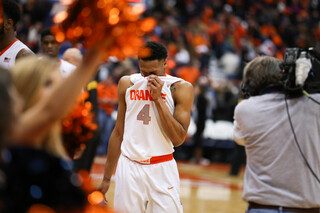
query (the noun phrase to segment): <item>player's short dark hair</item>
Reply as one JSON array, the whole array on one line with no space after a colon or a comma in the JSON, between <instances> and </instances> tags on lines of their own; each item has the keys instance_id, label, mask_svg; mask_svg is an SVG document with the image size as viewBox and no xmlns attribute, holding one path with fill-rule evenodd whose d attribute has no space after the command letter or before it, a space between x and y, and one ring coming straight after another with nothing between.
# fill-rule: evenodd
<instances>
[{"instance_id":1,"label":"player's short dark hair","mask_svg":"<svg viewBox=\"0 0 320 213\"><path fill-rule=\"evenodd\" d=\"M44 37L48 35L52 35L53 37L53 35L50 28L46 28L42 30L40 34L40 41L42 41Z\"/></svg>"},{"instance_id":2,"label":"player's short dark hair","mask_svg":"<svg viewBox=\"0 0 320 213\"><path fill-rule=\"evenodd\" d=\"M12 0L2 0L3 11L5 15L8 19L12 19L14 27L15 27L17 23L20 19L21 17L21 13L19 5L16 1Z\"/></svg>"},{"instance_id":3,"label":"player's short dark hair","mask_svg":"<svg viewBox=\"0 0 320 213\"><path fill-rule=\"evenodd\" d=\"M166 59L168 55L168 54L167 50L165 46L158 42L153 41L149 41L139 50L138 57L138 58L144 60L148 61L155 60L159 60ZM143 50L147 50L148 54L145 54L146 51Z\"/></svg>"}]
</instances>

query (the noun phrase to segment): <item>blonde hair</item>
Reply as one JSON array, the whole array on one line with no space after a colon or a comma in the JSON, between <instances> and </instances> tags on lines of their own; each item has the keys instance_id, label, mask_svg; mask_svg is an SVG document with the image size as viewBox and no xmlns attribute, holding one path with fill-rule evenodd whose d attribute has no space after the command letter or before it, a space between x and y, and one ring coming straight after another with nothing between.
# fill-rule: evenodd
<instances>
[{"instance_id":1,"label":"blonde hair","mask_svg":"<svg viewBox=\"0 0 320 213\"><path fill-rule=\"evenodd\" d=\"M27 110L36 104L39 100L39 96L46 83L50 78L52 72L59 69L58 65L48 58L44 57L40 59L36 56L28 56L18 60L15 65L11 70L13 79L13 83L17 89L19 93L24 100L25 104L24 105L23 111ZM52 128L48 134L45 138L42 144L42 148L48 152L58 157L67 157L66 152L63 146L62 142L60 126L62 125L58 121Z\"/></svg>"}]
</instances>

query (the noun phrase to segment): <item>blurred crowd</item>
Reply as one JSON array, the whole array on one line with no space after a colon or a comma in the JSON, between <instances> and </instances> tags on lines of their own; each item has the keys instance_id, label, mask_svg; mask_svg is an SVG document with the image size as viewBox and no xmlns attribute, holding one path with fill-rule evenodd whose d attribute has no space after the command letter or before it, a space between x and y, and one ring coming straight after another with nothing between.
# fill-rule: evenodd
<instances>
[{"instance_id":1,"label":"blurred crowd","mask_svg":"<svg viewBox=\"0 0 320 213\"><path fill-rule=\"evenodd\" d=\"M244 65L258 55L269 55L282 59L287 47L297 47L304 48L311 47L320 48L320 0L314 0L191 0L170 0L166 1L142 0L131 4L142 4L146 7L143 16L151 16L157 19L157 25L152 33L145 39L158 41L166 45L169 53L167 73L185 79L194 85L196 97L192 116L192 120L186 145L191 151L178 156L182 158L202 163L207 162L201 149L207 140L232 140L232 134L227 134L232 131L233 111L240 97L240 84ZM97 92L98 113L100 130L104 139L99 142L97 153L102 155L107 153L107 142L114 124L116 107L116 85L121 76L133 73L140 72L136 59L131 58L121 61L114 57L110 57L108 61L101 66L96 78L98 83ZM40 43L40 33L44 28L52 26L52 16L67 7L56 1L34 0L21 0L22 13L22 19L17 26L17 34L19 39L29 46L32 51L36 53L41 52ZM72 47L71 43L65 42L60 49L60 58L67 48ZM224 143L223 147L232 149L236 146ZM85 51L79 43L76 47L83 53ZM211 160L222 160L215 158L207 157ZM215 129L210 131L205 129ZM229 157L228 161L233 161Z\"/></svg>"},{"instance_id":2,"label":"blurred crowd","mask_svg":"<svg viewBox=\"0 0 320 213\"><path fill-rule=\"evenodd\" d=\"M102 59L103 45L87 50L80 44L73 45L68 42L58 43L49 28L53 25L52 17L68 7L61 2L54 0L14 0L20 4L5 8L1 30L2 64L12 65L21 53L27 57L18 61L10 72L0 67L0 110L0 156L1 160L0 167L0 207L6 212L22 212L32 204L40 201L48 206L53 206L62 212L73 212L63 208L76 206L86 208L86 212L98 212L100 203L105 202L105 197L92 186L89 180L89 174L95 155L106 155L110 135L115 123L117 107L117 83L122 76L140 72L136 58L119 59L112 56L100 66ZM320 0L314 0L185 0L171 0L163 1L149 0L133 1L127 0L133 4L142 4L145 8L144 17L151 16L158 20L153 32L144 38L163 43L168 49L167 73L181 78L193 84L195 99L192 112L192 118L186 141L182 146L176 148L175 158L206 165L212 161L226 161L232 164L230 175L237 175L245 159L243 147L237 146L233 140L233 110L241 98L240 85L244 65L260 54L283 58L286 47L320 47ZM16 17L19 11L19 5L22 12L21 20L15 24ZM38 212L47 206L32 206L39 209L29 212ZM73 171L80 171L79 176L73 176ZM9 55L9 51L16 51L13 57ZM60 195L54 199L48 195ZM20 41L27 45L30 49L24 47ZM19 51L13 44L20 45ZM4 0L5 4L9 5L10 1ZM68 164L71 159L74 166ZM76 99L81 90L81 96Z\"/></svg>"},{"instance_id":3,"label":"blurred crowd","mask_svg":"<svg viewBox=\"0 0 320 213\"><path fill-rule=\"evenodd\" d=\"M152 16L157 19L158 24L154 31L154 35L150 39L158 40L166 44L170 52L169 57L172 61L168 70L174 74L178 74L177 70L181 65L196 66L202 75L211 74L213 66L212 60L217 59L219 66L227 77L241 78L241 68L225 62L233 59L235 64L244 61L249 61L258 54L272 55L282 59L285 47L318 47L320 38L319 17L320 2L316 0L282 0L278 1L270 0L245 1L241 0L175 0L165 1L143 0L146 7L145 16ZM18 37L35 52L39 52L39 32L44 28L52 25L51 17L66 6L53 1L37 0L21 0L23 14L22 21L17 27ZM191 82L196 77L192 75Z\"/></svg>"}]
</instances>

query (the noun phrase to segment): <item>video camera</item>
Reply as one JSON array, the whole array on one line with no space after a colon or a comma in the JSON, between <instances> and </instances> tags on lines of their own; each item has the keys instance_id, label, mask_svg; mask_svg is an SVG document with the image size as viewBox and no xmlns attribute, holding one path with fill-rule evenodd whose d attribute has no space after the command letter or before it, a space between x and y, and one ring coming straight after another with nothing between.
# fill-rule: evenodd
<instances>
[{"instance_id":1,"label":"video camera","mask_svg":"<svg viewBox=\"0 0 320 213\"><path fill-rule=\"evenodd\" d=\"M313 93L320 93L320 53L313 48L306 49L298 48L287 48L285 52L282 67L284 71L284 75L282 81L283 86L285 91L288 95L292 97L296 97L302 95L302 91L304 90L310 94ZM296 85L296 79L297 75L296 66L296 61L300 58L305 58L310 59L311 63L311 68L305 81L303 85Z\"/></svg>"}]
</instances>

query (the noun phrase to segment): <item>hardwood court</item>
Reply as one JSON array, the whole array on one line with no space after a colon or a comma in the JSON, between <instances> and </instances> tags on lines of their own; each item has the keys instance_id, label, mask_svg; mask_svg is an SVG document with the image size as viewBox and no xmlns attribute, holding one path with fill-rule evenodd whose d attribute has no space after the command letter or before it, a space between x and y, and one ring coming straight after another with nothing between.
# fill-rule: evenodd
<instances>
[{"instance_id":1,"label":"hardwood court","mask_svg":"<svg viewBox=\"0 0 320 213\"><path fill-rule=\"evenodd\" d=\"M229 164L219 163L214 163L207 166L204 166L193 164L186 162L177 161L181 180L181 200L185 213L244 213L246 208L246 203L242 200L241 195L243 187L243 170L238 177L230 177L228 174L230 168ZM101 182L104 167L105 157L96 157L91 173L92 178L97 184ZM107 198L111 208L113 205L114 183L113 180Z\"/></svg>"}]
</instances>

